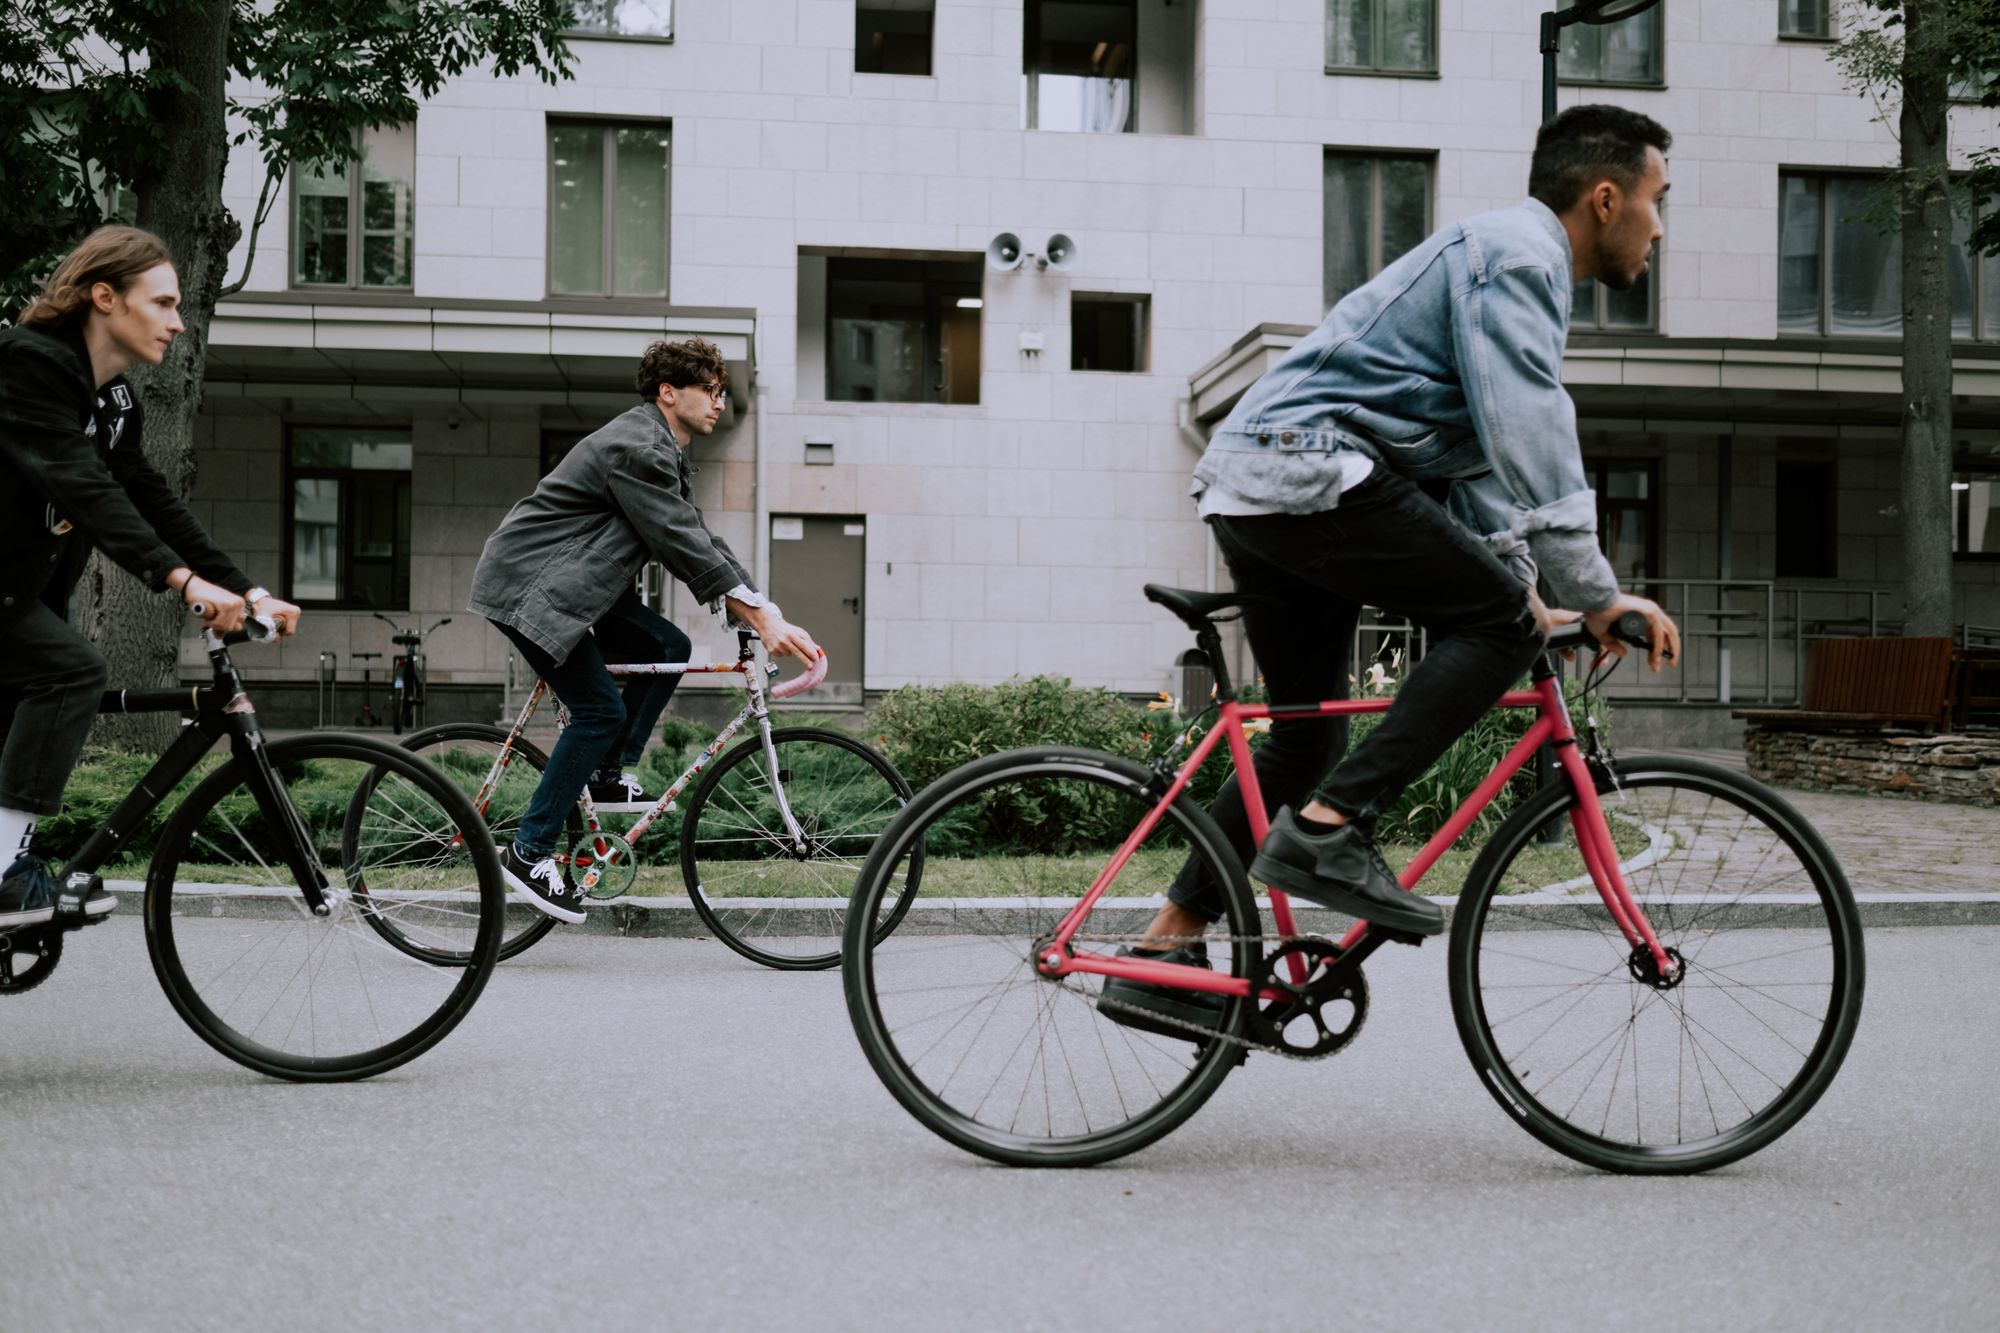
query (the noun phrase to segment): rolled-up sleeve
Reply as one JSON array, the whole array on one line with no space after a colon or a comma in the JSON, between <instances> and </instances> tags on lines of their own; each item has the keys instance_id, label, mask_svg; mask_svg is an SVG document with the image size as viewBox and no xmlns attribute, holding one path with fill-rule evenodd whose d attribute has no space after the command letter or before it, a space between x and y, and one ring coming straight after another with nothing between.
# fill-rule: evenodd
<instances>
[{"instance_id":1,"label":"rolled-up sleeve","mask_svg":"<svg viewBox=\"0 0 2000 1333\"><path fill-rule=\"evenodd\" d=\"M1619 596L1616 575L1597 544L1595 496L1583 475L1573 402L1560 382L1569 293L1545 267L1526 265L1505 269L1473 285L1453 302L1454 348L1470 413L1493 469L1488 475L1454 485L1454 506L1465 521L1484 534L1496 554L1532 584L1538 572L1560 605L1583 611L1603 610Z\"/></svg>"}]
</instances>

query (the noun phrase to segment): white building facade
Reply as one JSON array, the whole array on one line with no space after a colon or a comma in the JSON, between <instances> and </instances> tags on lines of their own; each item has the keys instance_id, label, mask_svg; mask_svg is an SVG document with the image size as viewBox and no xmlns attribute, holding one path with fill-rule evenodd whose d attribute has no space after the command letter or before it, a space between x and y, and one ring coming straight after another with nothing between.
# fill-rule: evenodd
<instances>
[{"instance_id":1,"label":"white building facade","mask_svg":"<svg viewBox=\"0 0 2000 1333\"><path fill-rule=\"evenodd\" d=\"M1201 440L1258 372L1339 295L1435 226L1521 200L1540 106L1539 0L656 0L595 6L598 32L573 38L573 80L461 78L422 105L413 127L370 135L363 170L288 185L249 258L250 285L217 313L194 501L255 576L310 607L302 633L259 666L304 690L329 652L350 684L396 621L454 619L427 644L433 689L491 717L508 671L505 641L463 607L482 541L568 443L635 402L629 374L650 338L699 334L721 345L732 366L731 412L693 451L708 518L830 652L845 700L902 685L1050 672L1135 693L1170 687L1187 632L1141 596L1141 584L1226 585L1186 491ZM1675 133L1665 239L1649 291L1580 294L1567 373L1620 575L1687 609L1698 638L1687 675L1708 698L1789 697L1799 633L1899 613L1896 249L1857 220L1867 172L1894 162L1895 142L1827 57L1839 20L1810 0L1668 0L1646 15L1572 39L1558 102L1613 101L1651 114ZM1958 252L1959 618L2000 626L2000 264ZM681 590L661 604L709 656L733 646ZM1996 142L1997 113L1966 104L1951 112L1955 153ZM231 207L248 216L262 169L246 149L227 181ZM1001 272L986 256L1001 233L1017 237L1024 262Z\"/></svg>"}]
</instances>

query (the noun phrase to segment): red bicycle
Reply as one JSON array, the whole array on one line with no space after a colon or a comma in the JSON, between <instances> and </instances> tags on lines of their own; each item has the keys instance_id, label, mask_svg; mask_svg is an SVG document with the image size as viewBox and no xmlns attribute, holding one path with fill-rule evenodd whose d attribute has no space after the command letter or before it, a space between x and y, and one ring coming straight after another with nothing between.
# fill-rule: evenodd
<instances>
[{"instance_id":1,"label":"red bicycle","mask_svg":"<svg viewBox=\"0 0 2000 1333\"><path fill-rule=\"evenodd\" d=\"M1237 703L1226 671L1216 619L1254 599L1147 586L1146 594L1193 628L1217 679L1218 725L1151 767L1099 752L1051 746L1018 750L969 763L928 786L883 832L864 865L847 918L842 962L848 1006L864 1051L892 1094L928 1128L970 1152L1017 1165L1089 1165L1136 1151L1180 1125L1252 1051L1308 1060L1336 1054L1360 1033L1370 1002L1362 963L1393 934L1342 918L1269 892L1267 927L1241 862L1186 788L1200 766L1226 741L1257 839L1268 831L1246 730L1258 720L1385 711L1386 698L1277 706ZM1573 727L1552 652L1593 645L1579 624L1553 637L1525 689L1504 694L1495 707L1536 710L1526 733L1398 875L1409 890L1449 856L1458 883L1447 962L1456 1027L1483 1084L1524 1130L1573 1159L1621 1173L1694 1173L1739 1159L1774 1141L1807 1112L1836 1075L1859 1019L1864 977L1861 925L1841 867L1818 833L1775 792L1743 775L1695 759L1614 756L1586 708L1603 671L1585 680L1585 732ZM1225 910L1211 968L1124 956L1188 860L1221 887ZM1545 743L1553 747L1560 776L1503 819L1471 861L1452 847ZM1109 977L1213 996L1205 1018L1177 1019L1100 993ZM1644 618L1631 616L1619 636L1643 644ZM868 929L895 914L894 930Z\"/></svg>"}]
</instances>

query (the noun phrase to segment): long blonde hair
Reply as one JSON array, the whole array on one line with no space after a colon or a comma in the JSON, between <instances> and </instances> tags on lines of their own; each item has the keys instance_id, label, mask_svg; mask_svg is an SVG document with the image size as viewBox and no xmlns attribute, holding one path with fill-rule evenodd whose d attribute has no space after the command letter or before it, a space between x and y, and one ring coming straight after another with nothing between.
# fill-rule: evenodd
<instances>
[{"instance_id":1,"label":"long blonde hair","mask_svg":"<svg viewBox=\"0 0 2000 1333\"><path fill-rule=\"evenodd\" d=\"M62 325L79 317L90 305L92 288L97 282L107 283L120 292L127 290L138 276L161 264L173 262L165 243L152 233L132 226L106 225L90 233L52 272L40 296L24 308L17 322L20 326L44 328Z\"/></svg>"}]
</instances>

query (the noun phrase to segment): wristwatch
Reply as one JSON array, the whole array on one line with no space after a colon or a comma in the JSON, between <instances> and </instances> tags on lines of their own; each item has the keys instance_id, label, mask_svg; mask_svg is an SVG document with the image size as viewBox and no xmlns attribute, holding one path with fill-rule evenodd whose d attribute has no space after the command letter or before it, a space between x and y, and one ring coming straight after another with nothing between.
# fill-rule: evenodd
<instances>
[{"instance_id":1,"label":"wristwatch","mask_svg":"<svg viewBox=\"0 0 2000 1333\"><path fill-rule=\"evenodd\" d=\"M259 602L271 595L269 591L261 586L257 586L248 591L243 597L247 608L254 609Z\"/></svg>"}]
</instances>

